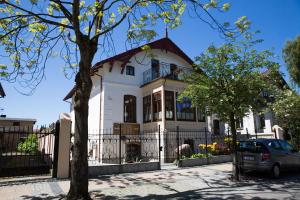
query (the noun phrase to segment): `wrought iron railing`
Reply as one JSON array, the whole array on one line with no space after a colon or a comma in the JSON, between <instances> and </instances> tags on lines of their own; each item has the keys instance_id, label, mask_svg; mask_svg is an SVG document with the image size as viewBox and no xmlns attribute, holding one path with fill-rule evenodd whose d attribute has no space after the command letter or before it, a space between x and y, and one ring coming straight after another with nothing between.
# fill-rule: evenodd
<instances>
[{"instance_id":1,"label":"wrought iron railing","mask_svg":"<svg viewBox=\"0 0 300 200\"><path fill-rule=\"evenodd\" d=\"M159 78L164 77L175 80L183 80L185 76L186 76L192 73L192 69L190 68L173 65L169 63L160 62L158 67L156 68L151 68L143 72L143 81L142 85L143 85L152 81Z\"/></svg>"}]
</instances>

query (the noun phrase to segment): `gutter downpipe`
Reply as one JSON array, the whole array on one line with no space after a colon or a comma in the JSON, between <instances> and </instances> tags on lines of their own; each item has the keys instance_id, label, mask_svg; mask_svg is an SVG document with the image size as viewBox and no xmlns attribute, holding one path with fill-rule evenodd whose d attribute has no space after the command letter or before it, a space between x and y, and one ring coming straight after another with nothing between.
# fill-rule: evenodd
<instances>
[{"instance_id":1,"label":"gutter downpipe","mask_svg":"<svg viewBox=\"0 0 300 200\"><path fill-rule=\"evenodd\" d=\"M101 135L101 124L102 116L101 118L102 111L101 113L102 109L102 96L103 84L102 86L103 80L103 76L96 73L94 74L100 78L100 90L99 97L100 101L99 104L100 102L99 111L99 147L98 154L99 152L98 160L100 164L101 161L101 157L100 159L101 151L100 147Z\"/></svg>"}]
</instances>

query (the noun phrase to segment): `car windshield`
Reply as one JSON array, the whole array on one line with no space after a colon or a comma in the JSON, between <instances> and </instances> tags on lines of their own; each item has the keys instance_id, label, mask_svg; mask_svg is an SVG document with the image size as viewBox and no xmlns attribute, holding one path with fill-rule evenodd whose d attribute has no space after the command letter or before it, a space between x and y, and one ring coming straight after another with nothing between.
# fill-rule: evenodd
<instances>
[{"instance_id":1,"label":"car windshield","mask_svg":"<svg viewBox=\"0 0 300 200\"><path fill-rule=\"evenodd\" d=\"M246 152L257 153L261 153L266 150L266 149L263 143L255 141L241 141L239 147L239 151L245 152L248 151Z\"/></svg>"}]
</instances>

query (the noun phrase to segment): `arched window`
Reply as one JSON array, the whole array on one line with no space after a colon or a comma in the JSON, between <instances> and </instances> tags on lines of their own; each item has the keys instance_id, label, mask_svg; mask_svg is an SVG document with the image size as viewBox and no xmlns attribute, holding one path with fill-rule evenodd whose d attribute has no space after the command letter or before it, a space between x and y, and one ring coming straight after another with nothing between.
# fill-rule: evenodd
<instances>
[{"instance_id":1,"label":"arched window","mask_svg":"<svg viewBox=\"0 0 300 200\"><path fill-rule=\"evenodd\" d=\"M132 95L124 95L124 122L135 123L136 123L136 97Z\"/></svg>"}]
</instances>

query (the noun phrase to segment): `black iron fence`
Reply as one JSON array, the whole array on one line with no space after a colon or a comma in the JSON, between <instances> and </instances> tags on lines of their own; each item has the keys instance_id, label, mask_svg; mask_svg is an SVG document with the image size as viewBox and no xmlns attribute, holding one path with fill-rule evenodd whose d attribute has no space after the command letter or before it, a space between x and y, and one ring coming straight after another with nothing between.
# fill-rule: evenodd
<instances>
[{"instance_id":1,"label":"black iron fence","mask_svg":"<svg viewBox=\"0 0 300 200\"><path fill-rule=\"evenodd\" d=\"M159 128L145 131L132 131L129 129L118 129L118 131L112 130L89 131L88 142L88 149L89 165L121 164L143 162L173 162L180 159L198 157L208 157L214 155L225 155L231 153L232 141L231 136L225 135L214 135L205 129L193 130L184 130L179 128L172 130L159 130Z\"/></svg>"},{"instance_id":2,"label":"black iron fence","mask_svg":"<svg viewBox=\"0 0 300 200\"><path fill-rule=\"evenodd\" d=\"M158 129L154 130L144 131L139 131L138 134L136 130L131 131L130 129L123 129L117 132L109 129L104 130L96 131L89 131L88 142L88 149L89 165L121 164L129 163L146 162L159 162L160 153L159 149L160 143L160 135Z\"/></svg>"},{"instance_id":3,"label":"black iron fence","mask_svg":"<svg viewBox=\"0 0 300 200\"><path fill-rule=\"evenodd\" d=\"M231 154L232 150L232 139L231 135L226 135L222 134L218 135L212 134L205 128L197 130L188 130L180 129L178 126L176 129L164 131L163 141L164 145L164 157L165 162L173 162L176 160L188 158L195 158L208 157L216 155L226 155Z\"/></svg>"},{"instance_id":4,"label":"black iron fence","mask_svg":"<svg viewBox=\"0 0 300 200\"><path fill-rule=\"evenodd\" d=\"M3 127L0 127L0 176L13 176L17 175L38 174L45 174L49 173L52 168L53 156L54 148L55 130L55 126L51 128L46 128L42 129L34 130L32 126L7 126Z\"/></svg>"}]
</instances>

